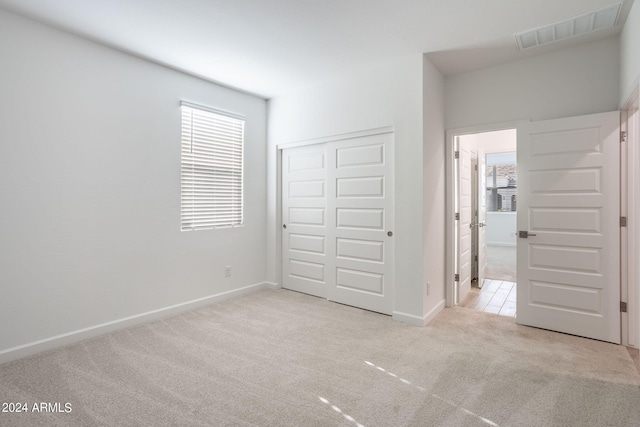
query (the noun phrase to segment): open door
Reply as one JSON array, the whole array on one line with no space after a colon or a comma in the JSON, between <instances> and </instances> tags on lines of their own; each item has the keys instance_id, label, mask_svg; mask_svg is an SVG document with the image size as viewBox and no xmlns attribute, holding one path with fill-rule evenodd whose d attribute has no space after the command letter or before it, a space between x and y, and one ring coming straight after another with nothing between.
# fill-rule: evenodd
<instances>
[{"instance_id":1,"label":"open door","mask_svg":"<svg viewBox=\"0 0 640 427\"><path fill-rule=\"evenodd\" d=\"M483 285L487 263L487 258L486 254L487 248L486 228L487 224L486 217L486 187L486 155L485 151L482 147L478 147L478 167L477 176L478 176L477 196L478 221L477 225L478 265L477 284L480 289Z\"/></svg>"},{"instance_id":2,"label":"open door","mask_svg":"<svg viewBox=\"0 0 640 427\"><path fill-rule=\"evenodd\" d=\"M458 288L458 303L463 303L471 289L472 273L472 245L473 219L472 182L471 153L470 146L459 139L458 152L458 180L459 202L458 239L458 280L457 284Z\"/></svg>"},{"instance_id":3,"label":"open door","mask_svg":"<svg viewBox=\"0 0 640 427\"><path fill-rule=\"evenodd\" d=\"M619 173L620 153L619 112L599 114L529 123L518 127L518 200L517 323L620 344L620 235L619 231L620 181Z\"/></svg>"}]
</instances>

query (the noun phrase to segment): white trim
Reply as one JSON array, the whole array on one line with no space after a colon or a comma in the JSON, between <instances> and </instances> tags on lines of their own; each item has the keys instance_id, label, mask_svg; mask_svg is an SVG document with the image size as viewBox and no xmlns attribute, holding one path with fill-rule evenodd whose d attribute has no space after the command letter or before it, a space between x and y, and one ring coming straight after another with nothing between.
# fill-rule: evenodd
<instances>
[{"instance_id":1,"label":"white trim","mask_svg":"<svg viewBox=\"0 0 640 427\"><path fill-rule=\"evenodd\" d=\"M621 180L621 187L626 190L626 194L622 193L621 215L628 218L628 228L621 228L621 300L627 302L627 313L621 313L622 344L636 348L640 347L640 270L637 266L640 252L640 240L638 222L640 215L640 199L637 194L640 183L640 150L638 146L640 139L640 132L638 107L640 87L637 82L635 88L621 109L621 130L627 131L627 141L621 145L621 158L628 161L621 167L621 171L626 171L626 179Z\"/></svg>"},{"instance_id":2,"label":"white trim","mask_svg":"<svg viewBox=\"0 0 640 427\"><path fill-rule=\"evenodd\" d=\"M456 246L454 241L455 235L455 198L454 192L455 178L454 147L455 137L463 135L497 131L511 129L515 129L520 125L524 123L529 123L530 119L512 121L490 124L477 125L468 127L447 129L446 131L445 154L446 158L445 162L446 170L445 190L446 194L446 212L445 225L446 243L445 250L446 257L445 266L446 270L445 275L445 295L446 307L453 307L455 304L455 282L454 277L455 273Z\"/></svg>"},{"instance_id":3,"label":"white trim","mask_svg":"<svg viewBox=\"0 0 640 427\"><path fill-rule=\"evenodd\" d=\"M225 110L215 108L204 105L182 100L179 105L182 107L186 107L201 110L237 119L246 121L246 117L243 115Z\"/></svg>"},{"instance_id":4,"label":"white trim","mask_svg":"<svg viewBox=\"0 0 640 427\"><path fill-rule=\"evenodd\" d=\"M482 133L499 131L504 130L515 129L522 124L531 122L531 119L521 119L519 120L509 121L505 122L501 122L493 124L484 124L473 126L469 126L458 128L453 128L446 131L448 138L451 133L454 136L460 136L464 135Z\"/></svg>"},{"instance_id":5,"label":"white trim","mask_svg":"<svg viewBox=\"0 0 640 427\"><path fill-rule=\"evenodd\" d=\"M435 319L435 318L440 312L444 310L446 303L444 299L443 299L431 310L424 316L424 324L425 326Z\"/></svg>"},{"instance_id":6,"label":"white trim","mask_svg":"<svg viewBox=\"0 0 640 427\"><path fill-rule=\"evenodd\" d=\"M263 283L265 287L270 289L275 290L282 289L282 285L278 283L270 282L269 283L268 281Z\"/></svg>"},{"instance_id":7,"label":"white trim","mask_svg":"<svg viewBox=\"0 0 640 427\"><path fill-rule=\"evenodd\" d=\"M358 131L318 138L287 143L279 144L276 147L281 150L283 149L325 143L350 139L383 134L390 133L394 133L394 127L391 126L382 127Z\"/></svg>"},{"instance_id":8,"label":"white trim","mask_svg":"<svg viewBox=\"0 0 640 427\"><path fill-rule=\"evenodd\" d=\"M633 105L634 98L637 106L638 98L637 100L638 94L638 89L640 86L640 75L638 75L624 93L624 94L628 94L627 98L622 97L621 95L620 99L624 99L626 100L621 102L619 110L626 110L630 109Z\"/></svg>"},{"instance_id":9,"label":"white trim","mask_svg":"<svg viewBox=\"0 0 640 427\"><path fill-rule=\"evenodd\" d=\"M452 130L446 130L445 155L445 169L446 177L445 182L446 204L445 232L446 236L445 249L445 295L446 307L453 307L455 304L455 281L454 277L455 273L456 252L455 231L455 183L456 179L454 151L455 151L455 138L457 134Z\"/></svg>"},{"instance_id":10,"label":"white trim","mask_svg":"<svg viewBox=\"0 0 640 427\"><path fill-rule=\"evenodd\" d=\"M392 314L392 319L415 326L425 326L424 319L425 318L421 317L401 312L395 311Z\"/></svg>"},{"instance_id":11,"label":"white trim","mask_svg":"<svg viewBox=\"0 0 640 427\"><path fill-rule=\"evenodd\" d=\"M495 242L487 242L487 246L491 246L508 247L515 247L518 245L515 243Z\"/></svg>"},{"instance_id":12,"label":"white trim","mask_svg":"<svg viewBox=\"0 0 640 427\"><path fill-rule=\"evenodd\" d=\"M393 320L395 320L415 326L423 327L425 326L435 319L435 317L445 308L446 302L443 298L432 310L431 310L425 315L421 317L406 313L394 311L392 315Z\"/></svg>"},{"instance_id":13,"label":"white trim","mask_svg":"<svg viewBox=\"0 0 640 427\"><path fill-rule=\"evenodd\" d=\"M93 326L47 338L0 351L0 364L46 351L119 330L171 316L231 298L248 294L264 289L277 289L278 285L267 282L263 282L257 284L177 304Z\"/></svg>"},{"instance_id":14,"label":"white trim","mask_svg":"<svg viewBox=\"0 0 640 427\"><path fill-rule=\"evenodd\" d=\"M283 225L282 198L282 149L276 149L276 195L275 218L276 222L275 227L275 251L276 249L275 257L275 278L282 288L283 280L282 272L283 262L282 225ZM267 251L274 249L272 248L266 248Z\"/></svg>"}]
</instances>

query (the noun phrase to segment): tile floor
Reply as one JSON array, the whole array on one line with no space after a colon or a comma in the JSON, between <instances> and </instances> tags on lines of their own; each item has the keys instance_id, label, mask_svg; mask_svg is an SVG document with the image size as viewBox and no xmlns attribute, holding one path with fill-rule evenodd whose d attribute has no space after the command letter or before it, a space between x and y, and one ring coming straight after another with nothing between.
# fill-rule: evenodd
<instances>
[{"instance_id":1,"label":"tile floor","mask_svg":"<svg viewBox=\"0 0 640 427\"><path fill-rule=\"evenodd\" d=\"M506 316L516 317L516 290L517 286L515 282L491 279L484 279L482 288L478 288L477 285L473 285L469 294L461 306L472 309Z\"/></svg>"}]
</instances>

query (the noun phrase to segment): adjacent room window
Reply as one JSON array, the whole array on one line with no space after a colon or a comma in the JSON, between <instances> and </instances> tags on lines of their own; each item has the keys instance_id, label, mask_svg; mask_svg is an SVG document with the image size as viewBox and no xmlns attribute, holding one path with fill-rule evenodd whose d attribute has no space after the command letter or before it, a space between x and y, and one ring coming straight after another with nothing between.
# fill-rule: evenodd
<instances>
[{"instance_id":1,"label":"adjacent room window","mask_svg":"<svg viewBox=\"0 0 640 427\"><path fill-rule=\"evenodd\" d=\"M243 225L243 164L244 120L236 116L204 107L182 102L181 173L181 230L186 231L239 226Z\"/></svg>"},{"instance_id":2,"label":"adjacent room window","mask_svg":"<svg viewBox=\"0 0 640 427\"><path fill-rule=\"evenodd\" d=\"M515 212L517 205L516 201L517 183L516 152L508 152L504 153L486 154L487 208L487 212Z\"/></svg>"}]
</instances>

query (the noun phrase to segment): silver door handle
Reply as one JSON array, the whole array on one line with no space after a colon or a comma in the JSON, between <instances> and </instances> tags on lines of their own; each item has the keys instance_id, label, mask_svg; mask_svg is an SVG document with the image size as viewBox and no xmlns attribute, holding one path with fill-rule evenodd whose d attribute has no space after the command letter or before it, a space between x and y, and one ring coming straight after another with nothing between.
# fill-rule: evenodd
<instances>
[{"instance_id":1,"label":"silver door handle","mask_svg":"<svg viewBox=\"0 0 640 427\"><path fill-rule=\"evenodd\" d=\"M486 227L487 225L486 223L482 222L481 222L477 225L480 227Z\"/></svg>"},{"instance_id":2,"label":"silver door handle","mask_svg":"<svg viewBox=\"0 0 640 427\"><path fill-rule=\"evenodd\" d=\"M521 238L527 238L532 236L536 236L536 234L529 233L528 231L519 231L518 233L518 237Z\"/></svg>"}]
</instances>

